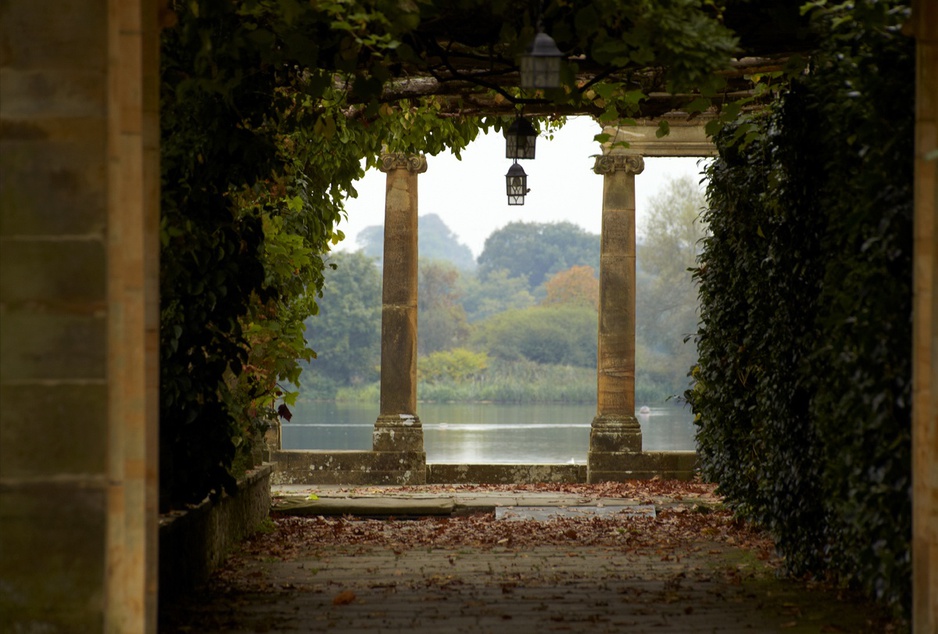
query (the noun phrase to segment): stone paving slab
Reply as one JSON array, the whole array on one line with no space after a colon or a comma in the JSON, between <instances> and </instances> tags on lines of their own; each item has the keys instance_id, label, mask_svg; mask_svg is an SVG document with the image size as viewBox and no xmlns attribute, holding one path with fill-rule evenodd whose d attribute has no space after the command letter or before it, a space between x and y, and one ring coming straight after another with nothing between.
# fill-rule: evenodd
<instances>
[{"instance_id":1,"label":"stone paving slab","mask_svg":"<svg viewBox=\"0 0 938 634\"><path fill-rule=\"evenodd\" d=\"M869 615L827 591L811 591L746 565L736 552L714 544L709 554L666 560L653 553L640 554L599 547L539 547L527 550L458 548L393 552L378 548L342 548L312 557L287 561L263 560L248 562L242 576L252 584L194 597L160 622L161 633L336 632L347 634L480 634L570 632L649 634L658 633L766 634L771 633L828 634L832 633L883 634L883 626L868 619Z\"/></svg>"},{"instance_id":2,"label":"stone paving slab","mask_svg":"<svg viewBox=\"0 0 938 634\"><path fill-rule=\"evenodd\" d=\"M882 634L887 631L880 615L829 590L778 578L773 567L742 546L712 539L704 532L689 545L660 543L649 547L582 545L571 536L569 544L512 547L510 538L485 546L472 541L447 547L384 547L363 542L330 545L313 542L283 557L275 550L243 556L211 585L161 613L160 634L276 632L339 632L347 634L477 634L574 632L648 634L661 632L712 633ZM381 488L357 489L306 486L274 489L282 504L285 495L334 507L356 505L393 517L406 505L470 511L508 514L533 513L610 513L681 504L689 512L697 499L607 499L557 492L451 492L419 493ZM318 520L355 534L357 522L330 518ZM713 498L699 503L714 505ZM461 520L430 520L445 523Z\"/></svg>"},{"instance_id":3,"label":"stone paving slab","mask_svg":"<svg viewBox=\"0 0 938 634\"><path fill-rule=\"evenodd\" d=\"M638 506L639 500L623 498L595 498L571 493L539 492L507 493L503 492L457 491L446 494L435 492L401 492L397 487L370 487L364 492L357 490L353 492L340 486L278 485L272 489L274 511L285 514L326 515L395 516L445 515L448 507L451 514L480 513L494 513L498 508L511 507L586 507L597 508ZM713 505L712 500L689 498L677 501L665 496L642 501L659 508L677 505Z\"/></svg>"},{"instance_id":4,"label":"stone paving slab","mask_svg":"<svg viewBox=\"0 0 938 634\"><path fill-rule=\"evenodd\" d=\"M326 497L314 499L299 496L277 498L272 505L272 510L280 514L304 516L304 515L323 516L347 515L367 517L405 517L450 515L454 512L455 504L451 498L330 498Z\"/></svg>"},{"instance_id":5,"label":"stone paving slab","mask_svg":"<svg viewBox=\"0 0 938 634\"><path fill-rule=\"evenodd\" d=\"M500 520L518 521L527 520L547 521L561 517L602 517L614 516L637 517L642 516L655 518L656 512L654 505L618 505L602 506L590 505L588 506L524 506L496 507L495 512L495 519Z\"/></svg>"}]
</instances>

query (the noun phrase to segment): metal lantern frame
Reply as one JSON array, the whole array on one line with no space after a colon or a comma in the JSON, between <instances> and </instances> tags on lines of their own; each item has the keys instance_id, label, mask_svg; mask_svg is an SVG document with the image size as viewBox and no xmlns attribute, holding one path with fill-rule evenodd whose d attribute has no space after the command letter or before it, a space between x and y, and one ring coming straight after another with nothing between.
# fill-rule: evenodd
<instances>
[{"instance_id":1,"label":"metal lantern frame","mask_svg":"<svg viewBox=\"0 0 938 634\"><path fill-rule=\"evenodd\" d=\"M527 176L522 167L515 161L506 173L506 190L509 206L517 206L524 205L524 199L529 190L527 187Z\"/></svg>"},{"instance_id":2,"label":"metal lantern frame","mask_svg":"<svg viewBox=\"0 0 938 634\"><path fill-rule=\"evenodd\" d=\"M504 132L506 143L506 158L515 159L535 159L537 132L529 120L519 115Z\"/></svg>"},{"instance_id":3,"label":"metal lantern frame","mask_svg":"<svg viewBox=\"0 0 938 634\"><path fill-rule=\"evenodd\" d=\"M564 55L558 48L554 40L541 30L535 37L527 52L520 57L520 85L522 89L552 89L561 87L560 75L562 59Z\"/></svg>"}]
</instances>

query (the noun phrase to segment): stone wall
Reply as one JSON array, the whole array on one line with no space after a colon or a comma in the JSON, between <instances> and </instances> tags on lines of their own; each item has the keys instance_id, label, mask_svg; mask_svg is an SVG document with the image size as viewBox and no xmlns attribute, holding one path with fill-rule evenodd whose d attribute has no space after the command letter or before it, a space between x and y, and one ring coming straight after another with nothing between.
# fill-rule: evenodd
<instances>
[{"instance_id":1,"label":"stone wall","mask_svg":"<svg viewBox=\"0 0 938 634\"><path fill-rule=\"evenodd\" d=\"M426 470L425 456L424 452L323 451L307 451L282 450L271 452L272 461L276 463L276 469L271 481L277 484L300 484L403 485L423 483Z\"/></svg>"},{"instance_id":2,"label":"stone wall","mask_svg":"<svg viewBox=\"0 0 938 634\"><path fill-rule=\"evenodd\" d=\"M668 479L690 480L694 477L697 467L696 452L630 452L603 454L614 462L613 468L594 474L597 480L589 480L586 465L549 464L423 464L422 454L358 451L308 451L292 450L271 452L272 459L276 464L271 480L273 484L388 485L413 484L466 484L584 483L588 481L616 480L649 479L656 476ZM425 474L425 481L413 476L419 470Z\"/></svg>"},{"instance_id":3,"label":"stone wall","mask_svg":"<svg viewBox=\"0 0 938 634\"><path fill-rule=\"evenodd\" d=\"M0 5L0 300L0 578L0 621L17 631L99 631L103 630L107 499L107 280L106 257L107 196L108 4L105 0L71 3L38 0L34 2L5 2Z\"/></svg>"},{"instance_id":4,"label":"stone wall","mask_svg":"<svg viewBox=\"0 0 938 634\"><path fill-rule=\"evenodd\" d=\"M427 468L427 484L512 484L545 483L560 484L586 482L586 465L564 464L428 464Z\"/></svg>"},{"instance_id":5,"label":"stone wall","mask_svg":"<svg viewBox=\"0 0 938 634\"><path fill-rule=\"evenodd\" d=\"M248 473L238 484L238 493L234 495L223 495L216 501L206 501L191 510L163 515L160 519L159 536L159 569L160 601L171 600L174 596L188 591L207 580L211 574L224 560L229 551L237 544L256 531L269 514L271 465L265 464Z\"/></svg>"}]
</instances>

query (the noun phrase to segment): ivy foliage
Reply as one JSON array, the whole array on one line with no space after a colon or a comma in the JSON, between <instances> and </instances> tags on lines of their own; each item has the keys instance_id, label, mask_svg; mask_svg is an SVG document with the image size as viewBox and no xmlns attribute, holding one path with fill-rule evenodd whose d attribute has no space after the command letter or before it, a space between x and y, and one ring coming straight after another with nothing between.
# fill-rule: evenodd
<instances>
[{"instance_id":1,"label":"ivy foliage","mask_svg":"<svg viewBox=\"0 0 938 634\"><path fill-rule=\"evenodd\" d=\"M907 613L910 604L911 470L910 440L912 260L913 44L898 31L907 9L899 3L863 1L830 7L819 1L811 10L823 44L807 71L765 116L748 120L747 136L727 127L717 139L720 156L709 169L709 209L704 216L710 228L696 274L700 287L699 365L693 369L694 386L687 394L697 416L699 449L704 471L740 513L770 528L792 572L831 576Z\"/></svg>"},{"instance_id":2,"label":"ivy foliage","mask_svg":"<svg viewBox=\"0 0 938 634\"><path fill-rule=\"evenodd\" d=\"M299 361L315 354L304 338L303 319L317 311L316 298L323 284L323 257L343 236L336 226L344 215L343 200L355 194L353 182L363 175L362 159L374 164L382 149L436 153L449 146L459 152L486 123L434 117L432 108L418 103L388 105L371 120L348 118L350 91L317 79L325 73L298 65L315 61L327 67L342 66L347 42L326 26L332 18L297 17L278 4L201 0L176 6L177 25L165 32L162 57L161 116L162 211L161 226L161 507L197 502L234 484L232 468L238 455L251 451L251 443L281 408L275 405L278 397L295 398L279 386L299 380ZM380 46L382 38L364 40L362 48ZM308 36L322 30L320 41Z\"/></svg>"}]
</instances>

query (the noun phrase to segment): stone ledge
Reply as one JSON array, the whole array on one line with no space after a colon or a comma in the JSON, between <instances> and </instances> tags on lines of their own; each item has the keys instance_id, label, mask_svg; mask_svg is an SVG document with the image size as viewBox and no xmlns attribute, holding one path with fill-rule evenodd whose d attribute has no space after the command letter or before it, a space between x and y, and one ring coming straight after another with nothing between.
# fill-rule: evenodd
<instances>
[{"instance_id":1,"label":"stone ledge","mask_svg":"<svg viewBox=\"0 0 938 634\"><path fill-rule=\"evenodd\" d=\"M189 510L161 515L159 530L159 584L161 601L190 590L207 580L211 574L224 560L229 550L255 531L269 515L270 503L270 481L273 465L265 464L247 473L238 483L238 492L233 495L224 494L216 501L208 500Z\"/></svg>"},{"instance_id":2,"label":"stone ledge","mask_svg":"<svg viewBox=\"0 0 938 634\"><path fill-rule=\"evenodd\" d=\"M277 467L270 480L274 485L375 485L579 483L650 478L656 476L669 479L689 480L695 476L697 467L696 452L590 452L588 465L582 464L426 464L423 452L328 451L280 450L271 453Z\"/></svg>"},{"instance_id":3,"label":"stone ledge","mask_svg":"<svg viewBox=\"0 0 938 634\"><path fill-rule=\"evenodd\" d=\"M545 483L586 483L586 465L550 464L427 464L427 484L522 484Z\"/></svg>"},{"instance_id":4,"label":"stone ledge","mask_svg":"<svg viewBox=\"0 0 938 634\"><path fill-rule=\"evenodd\" d=\"M426 476L426 461L424 452L326 451L281 450L272 452L272 458L278 466L272 477L273 484L353 484L357 485L376 484L424 484Z\"/></svg>"},{"instance_id":5,"label":"stone ledge","mask_svg":"<svg viewBox=\"0 0 938 634\"><path fill-rule=\"evenodd\" d=\"M343 516L348 515L366 517L408 517L447 516L453 513L456 505L452 498L379 498L375 497L359 498L331 498L325 497L312 500L303 497L289 496L279 500L272 509L273 514L300 516Z\"/></svg>"},{"instance_id":6,"label":"stone ledge","mask_svg":"<svg viewBox=\"0 0 938 634\"><path fill-rule=\"evenodd\" d=\"M690 480L695 476L698 466L697 454L691 450L681 452L644 452L640 453L622 452L590 452L589 461L588 482L593 483L607 481L623 481L635 479L649 479L656 476L667 479Z\"/></svg>"}]
</instances>

